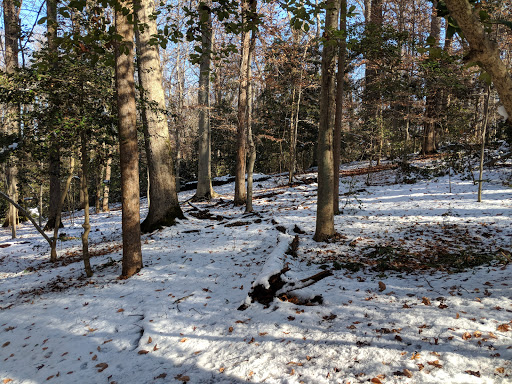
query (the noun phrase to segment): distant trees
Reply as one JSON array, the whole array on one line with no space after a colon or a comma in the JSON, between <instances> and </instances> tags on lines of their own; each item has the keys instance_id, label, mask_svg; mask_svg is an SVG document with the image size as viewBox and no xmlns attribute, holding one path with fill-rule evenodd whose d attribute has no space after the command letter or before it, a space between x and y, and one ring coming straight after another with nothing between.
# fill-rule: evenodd
<instances>
[{"instance_id":1,"label":"distant trees","mask_svg":"<svg viewBox=\"0 0 512 384\"><path fill-rule=\"evenodd\" d=\"M4 148L17 141L20 145L15 156L0 156L7 176L0 182L12 201L21 201L26 196L39 201L48 217L47 229L59 228L60 205L66 197L68 210L88 206L89 196L97 211L107 211L109 202L123 201L124 277L130 276L142 267L140 235L184 217L178 199L179 177L185 181L197 180L196 198L203 201L213 198L212 177L230 173L235 176L234 202L252 212L253 172L287 172L288 184L294 184L296 173L318 164L318 209L314 238L321 242L335 235L334 215L341 212L339 170L341 161L365 159L372 165L419 151L429 155L446 141L474 144L481 138L484 127L489 137L502 135L492 88L484 96L486 73L480 77L463 66L463 61L477 61L493 80L504 106L510 114L510 58L500 58L500 50L512 46L509 29L500 20L508 11L486 16L492 9L483 4L477 16L466 0L445 0L433 5L423 0L388 2L331 0L323 2L287 1L284 10L281 2L206 0L191 3L181 0L168 0L155 9L151 0L110 1L106 9L81 0L70 3L47 0L47 41L32 53L33 61L19 71L15 52L26 34L20 33L16 5L10 0L3 3L5 27L5 75L0 85L0 100L6 107L2 116L3 134L12 140L1 144ZM140 229L138 198L147 186L149 211ZM451 42L455 27L463 31L470 48ZM145 151L139 160L138 148L143 138L137 136L137 117L144 134ZM139 86L135 91L130 58L136 57ZM80 165L80 189L75 186L75 174L68 165L75 162ZM89 225L85 221L83 243L85 262ZM71 176L69 190L63 188L62 175ZM134 56L131 31L135 30L137 52ZM14 223L13 209L3 216ZM139 178L138 165L149 176ZM113 23L112 12L116 13L117 30ZM437 16L452 18L448 24ZM489 111L485 124L482 114Z\"/></svg>"}]
</instances>

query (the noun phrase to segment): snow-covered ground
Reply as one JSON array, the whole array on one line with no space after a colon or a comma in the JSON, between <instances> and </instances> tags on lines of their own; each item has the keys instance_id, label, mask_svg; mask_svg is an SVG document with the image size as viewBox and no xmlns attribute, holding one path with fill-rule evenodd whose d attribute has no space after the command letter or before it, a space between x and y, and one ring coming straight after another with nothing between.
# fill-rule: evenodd
<instances>
[{"instance_id":1,"label":"snow-covered ground","mask_svg":"<svg viewBox=\"0 0 512 384\"><path fill-rule=\"evenodd\" d=\"M510 187L511 168L485 172L484 202L476 203L476 186L455 176L395 185L395 169L374 173L366 186L367 175L342 177L341 186L343 214L334 217L339 236L330 243L314 243L316 192L315 174L301 175L295 187L284 186L287 177L275 177L255 184L255 215L247 215L231 205L233 184L215 188L221 196L210 203L193 203L207 218L195 218L193 207L186 202L194 191L179 194L187 218L175 226L143 236L144 270L127 280L119 280L121 253L120 210L92 215L91 247L94 278L84 279L80 253L81 216L66 219L65 236L58 246L60 261L55 267L48 262L48 245L28 223L20 227L17 240L11 240L8 228L0 231L0 381L10 383L280 383L512 383L512 264L506 265L512 246L512 191ZM302 298L323 295L323 304L301 305L275 299L267 309L255 302L244 311L236 310L245 301L253 281L260 281L289 262L288 280L299 280L330 268L334 275L293 293ZM299 235L298 257L284 254L290 240ZM461 272L465 266L487 257L496 259L490 263ZM350 164L347 169L354 170L362 165Z\"/></svg>"}]
</instances>

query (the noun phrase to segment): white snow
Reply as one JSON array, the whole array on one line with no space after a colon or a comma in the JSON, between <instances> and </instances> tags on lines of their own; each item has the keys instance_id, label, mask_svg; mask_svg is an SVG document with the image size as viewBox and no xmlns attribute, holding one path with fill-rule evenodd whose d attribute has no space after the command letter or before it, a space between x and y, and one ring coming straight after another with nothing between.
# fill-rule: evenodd
<instances>
[{"instance_id":1,"label":"white snow","mask_svg":"<svg viewBox=\"0 0 512 384\"><path fill-rule=\"evenodd\" d=\"M182 204L187 218L175 226L143 236L144 269L128 280L118 280L121 270L121 213L118 206L109 213L91 214L91 246L94 277L84 278L80 255L81 215L65 219L64 240L57 245L61 262L52 267L46 242L28 223L21 226L16 240L11 240L8 227L0 230L0 379L2 383L285 383L358 383L367 382L398 383L512 383L512 265L496 264L477 267L463 272L426 268L431 256L454 252L469 256L471 251L493 253L508 261L512 244L510 167L486 172L482 204L476 202L476 185L457 176L448 177L419 181L415 184L393 184L395 170L372 173L369 186L364 184L368 175L341 178L341 193L365 188L356 195L341 195L344 214L334 217L340 237L331 243L315 243L316 183L286 186L286 175L255 183L255 196L267 195L254 201L256 215L245 215L242 209L220 202L232 199L233 183L214 188L221 198L197 206L225 218L221 221L196 219L188 204ZM354 272L343 269L309 287L296 292L299 297L323 296L324 304L307 306L276 300L267 308L255 302L244 311L237 311L257 278L262 283L289 262L288 280L301 280L321 271L321 265L331 269L334 262L363 262L367 268ZM413 268L395 272L374 270L385 257L372 256L385 249L407 252L403 261ZM300 234L299 258L284 255L296 226L307 233ZM195 191L180 193L180 200L185 202ZM287 235L276 230L277 224L287 228ZM249 222L239 226L224 226L239 222ZM356 169L362 165L352 164L346 169ZM148 210L143 199L142 216ZM316 174L301 175L304 180Z\"/></svg>"},{"instance_id":2,"label":"white snow","mask_svg":"<svg viewBox=\"0 0 512 384\"><path fill-rule=\"evenodd\" d=\"M503 120L507 120L509 116L507 112L506 111L504 106L499 106L497 110L498 114L499 114L505 119Z\"/></svg>"}]
</instances>

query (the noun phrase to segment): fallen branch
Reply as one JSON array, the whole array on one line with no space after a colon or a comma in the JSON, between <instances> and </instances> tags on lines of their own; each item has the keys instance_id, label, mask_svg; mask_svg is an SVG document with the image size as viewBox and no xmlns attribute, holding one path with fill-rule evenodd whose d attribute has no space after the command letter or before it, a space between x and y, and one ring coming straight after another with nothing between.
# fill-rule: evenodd
<instances>
[{"instance_id":1,"label":"fallen branch","mask_svg":"<svg viewBox=\"0 0 512 384\"><path fill-rule=\"evenodd\" d=\"M284 275L290 270L288 263L279 269L277 262L284 263L287 254L296 254L299 240L298 236L293 237L293 241L289 241L291 236L287 235L280 235L281 242L274 250L265 264L260 278L255 281L244 303L237 310L243 310L247 309L251 303L256 302L267 306L277 297L281 298L286 297L288 293L312 285L328 276L332 275L332 271L323 271L314 275L298 281L292 281ZM316 296L316 302L321 302L321 296ZM282 241L285 239L289 240L286 242Z\"/></svg>"},{"instance_id":2,"label":"fallen branch","mask_svg":"<svg viewBox=\"0 0 512 384\"><path fill-rule=\"evenodd\" d=\"M7 195L2 192L0 192L0 197L7 201L14 206L26 216L31 222L37 230L45 239L52 248L52 241L45 233L28 212L21 206L8 197Z\"/></svg>"}]
</instances>

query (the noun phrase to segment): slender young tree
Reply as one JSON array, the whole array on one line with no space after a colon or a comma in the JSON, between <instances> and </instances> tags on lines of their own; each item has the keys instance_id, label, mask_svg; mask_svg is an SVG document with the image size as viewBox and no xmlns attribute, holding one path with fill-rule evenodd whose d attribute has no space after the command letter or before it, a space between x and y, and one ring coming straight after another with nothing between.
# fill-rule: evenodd
<instances>
[{"instance_id":1,"label":"slender young tree","mask_svg":"<svg viewBox=\"0 0 512 384\"><path fill-rule=\"evenodd\" d=\"M18 8L13 0L3 0L4 20L5 48L5 69L7 74L13 74L18 68L18 42L19 32ZM5 111L6 115L3 131L4 134L14 141L18 138L20 129L19 119L20 111L19 103L9 103ZM8 194L13 201L18 201L17 176L17 169L15 156L11 154L8 159L5 171ZM6 222L11 226L11 230L12 238L16 238L17 214L17 210L15 206L10 203L8 215Z\"/></svg>"},{"instance_id":2,"label":"slender young tree","mask_svg":"<svg viewBox=\"0 0 512 384\"><path fill-rule=\"evenodd\" d=\"M198 171L198 181L195 199L200 200L210 200L213 194L211 170L211 139L210 116L210 85L211 63L211 57L213 45L211 7L211 1L200 1L198 6L200 21L201 39L201 48L200 67L198 97L199 111L199 126Z\"/></svg>"},{"instance_id":3,"label":"slender young tree","mask_svg":"<svg viewBox=\"0 0 512 384\"><path fill-rule=\"evenodd\" d=\"M154 0L135 0L136 16L138 24L136 30L138 71L141 88L141 94L144 105L143 112L145 116L146 128L146 154L148 159L150 203L148 214L141 226L142 232L150 232L157 228L174 224L176 218L184 218L177 196L175 171L171 154L171 148L166 113L165 98L162 81L162 74L158 47L150 42L153 35L157 34L156 20L153 16L154 12Z\"/></svg>"},{"instance_id":4,"label":"slender young tree","mask_svg":"<svg viewBox=\"0 0 512 384\"><path fill-rule=\"evenodd\" d=\"M334 223L333 194L333 174L334 170L333 163L333 133L335 110L335 71L337 44L334 34L338 26L339 0L327 0L326 5L325 28L323 39L323 44L321 74L320 115L318 142L318 190L316 224L316 229L314 237L315 241L324 241L335 234Z\"/></svg>"},{"instance_id":5,"label":"slender young tree","mask_svg":"<svg viewBox=\"0 0 512 384\"><path fill-rule=\"evenodd\" d=\"M140 232L140 214L139 167L138 162L139 156L137 140L136 111L133 56L134 52L133 42L134 38L134 31L133 24L128 21L127 16L123 14L122 8L115 11L116 32L122 38L116 48L116 78L119 138L120 152L121 182L122 217L123 250L122 277L128 278L139 271L142 267L142 258ZM124 3L126 7L132 11L131 3Z\"/></svg>"}]
</instances>

